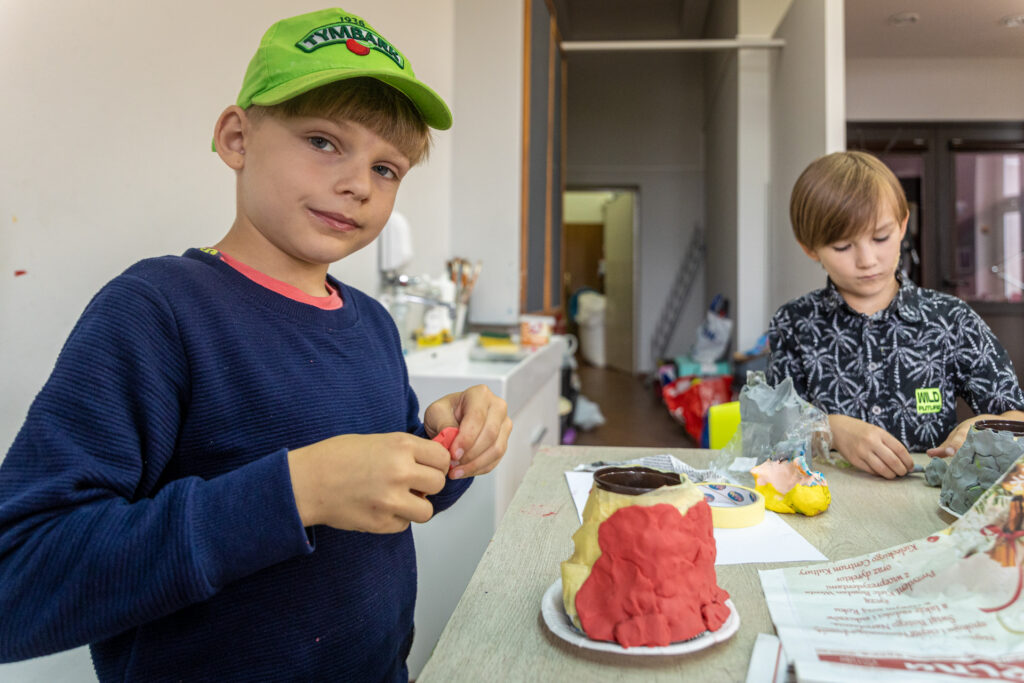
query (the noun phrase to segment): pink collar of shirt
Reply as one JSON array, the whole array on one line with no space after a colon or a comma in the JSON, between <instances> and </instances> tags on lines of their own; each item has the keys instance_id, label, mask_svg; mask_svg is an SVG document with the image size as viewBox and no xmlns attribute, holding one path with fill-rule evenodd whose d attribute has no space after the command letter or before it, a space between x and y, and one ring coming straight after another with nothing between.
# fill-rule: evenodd
<instances>
[{"instance_id":1,"label":"pink collar of shirt","mask_svg":"<svg viewBox=\"0 0 1024 683\"><path fill-rule=\"evenodd\" d=\"M325 283L328 292L327 296L313 296L289 284L271 277L233 258L222 251L218 250L221 260L254 282L287 298L325 310L335 310L344 306L339 291L326 282Z\"/></svg>"}]
</instances>

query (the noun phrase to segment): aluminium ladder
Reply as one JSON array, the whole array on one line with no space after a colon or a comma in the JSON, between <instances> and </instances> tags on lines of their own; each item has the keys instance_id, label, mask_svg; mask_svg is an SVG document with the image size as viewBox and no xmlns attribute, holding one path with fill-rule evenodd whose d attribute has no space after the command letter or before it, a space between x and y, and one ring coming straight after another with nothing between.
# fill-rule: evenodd
<instances>
[{"instance_id":1,"label":"aluminium ladder","mask_svg":"<svg viewBox=\"0 0 1024 683\"><path fill-rule=\"evenodd\" d=\"M657 373L657 365L663 358L697 274L703 264L705 247L702 228L698 224L693 230L683 260L677 270L673 283L662 308L662 312L652 336L650 348L652 361L655 365L655 377Z\"/></svg>"}]
</instances>

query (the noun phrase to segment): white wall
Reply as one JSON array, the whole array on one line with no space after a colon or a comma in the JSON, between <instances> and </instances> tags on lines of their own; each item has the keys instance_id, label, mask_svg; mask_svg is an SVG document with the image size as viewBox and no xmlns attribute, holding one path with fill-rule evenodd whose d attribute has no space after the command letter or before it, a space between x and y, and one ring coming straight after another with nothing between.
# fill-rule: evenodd
<instances>
[{"instance_id":1,"label":"white wall","mask_svg":"<svg viewBox=\"0 0 1024 683\"><path fill-rule=\"evenodd\" d=\"M768 309L769 254L769 194L771 179L771 133L770 118L771 98L770 61L773 55L766 50L742 49L737 54L738 83L737 178L737 225L738 235L736 248L737 298L733 303L731 314L734 320L734 350L749 349L764 331L773 310Z\"/></svg>"},{"instance_id":2,"label":"white wall","mask_svg":"<svg viewBox=\"0 0 1024 683\"><path fill-rule=\"evenodd\" d=\"M567 191L563 197L563 219L565 223L594 224L601 224L604 219L604 205L615 196L615 192L593 191L585 191L581 192Z\"/></svg>"},{"instance_id":3,"label":"white wall","mask_svg":"<svg viewBox=\"0 0 1024 683\"><path fill-rule=\"evenodd\" d=\"M771 65L777 49L742 49L736 53L737 101L737 237L735 256L737 300L733 301L732 314L735 322L734 333L735 350L750 349L765 330L767 322L774 311L769 302L769 287L764 285L771 280L769 257L771 211L772 151L771 107L774 95ZM738 35L743 37L771 38L794 0L739 0Z\"/></svg>"},{"instance_id":4,"label":"white wall","mask_svg":"<svg viewBox=\"0 0 1024 683\"><path fill-rule=\"evenodd\" d=\"M708 96L706 131L708 177L706 187L708 214L706 278L708 297L720 292L730 300L730 317L734 320L733 349L748 349L763 332L770 313L767 309L769 184L771 175L770 104L772 96L770 74L771 53L763 48L707 54L705 67ZM769 37L788 2L742 2L712 3L706 30L707 38Z\"/></svg>"},{"instance_id":5,"label":"white wall","mask_svg":"<svg viewBox=\"0 0 1024 683\"><path fill-rule=\"evenodd\" d=\"M703 92L700 56L678 53L572 53L568 55L567 156L567 187L636 188L638 227L634 248L634 344L638 373L653 370L649 342L693 228L703 217L703 145L701 131ZM693 341L693 332L706 305L702 280L698 278L670 345L668 355L684 354Z\"/></svg>"},{"instance_id":6,"label":"white wall","mask_svg":"<svg viewBox=\"0 0 1024 683\"><path fill-rule=\"evenodd\" d=\"M524 10L522 0L455 0L456 14L454 41L456 57L454 67L457 86L454 103L455 132L453 144L454 161L450 186L452 213L451 254L484 261L480 278L474 290L468 315L470 322L508 324L517 321L519 310L522 138L523 22Z\"/></svg>"},{"instance_id":7,"label":"white wall","mask_svg":"<svg viewBox=\"0 0 1024 683\"><path fill-rule=\"evenodd\" d=\"M846 63L846 94L847 118L852 121L897 120L927 121L940 120L980 121L991 120L1019 120L1024 118L1024 87L1020 86L1024 65L1024 57L1016 59L974 58L885 59L879 58L850 59Z\"/></svg>"},{"instance_id":8,"label":"white wall","mask_svg":"<svg viewBox=\"0 0 1024 683\"><path fill-rule=\"evenodd\" d=\"M709 52L704 59L705 114L704 121L706 177L705 182L706 219L705 232L706 251L704 277L708 294L721 293L732 302L733 312L744 305L738 294L739 265L737 256L739 248L738 206L739 190L739 79L738 56L736 51ZM705 29L705 38L735 38L738 30L738 5L736 1L711 2Z\"/></svg>"},{"instance_id":9,"label":"white wall","mask_svg":"<svg viewBox=\"0 0 1024 683\"><path fill-rule=\"evenodd\" d=\"M124 0L89 3L74 0L43 2L0 2L0 161L0 387L0 454L11 444L30 402L46 378L63 341L89 299L105 282L139 259L211 244L224 235L234 216L233 174L209 148L214 122L224 107L235 100L245 68L264 30L277 19L323 7L321 3L290 0L183 0L170 7ZM476 90L456 88L455 0L347 0L344 9L360 15L407 54L418 75L448 100L455 114L455 131L468 129ZM427 166L415 170L404 180L397 205L413 227L416 255L409 271L440 273L449 254L452 216L452 151L455 132L441 132ZM80 681L93 678L87 655L78 650L55 657L0 667L0 680ZM338 277L373 292L378 284L374 246L331 268ZM492 29L514 43L521 15L511 9L513 22L498 24L505 16L492 17L482 35L501 43ZM493 65L502 79L493 87L519 93L515 67L503 75L504 60ZM518 147L511 161L496 153L488 163L499 171L518 163ZM482 71L492 58L486 51L474 55ZM505 10L505 3L491 2L492 9ZM508 192L518 195L517 181ZM461 2L461 10L477 3Z\"/></svg>"},{"instance_id":10,"label":"white wall","mask_svg":"<svg viewBox=\"0 0 1024 683\"><path fill-rule=\"evenodd\" d=\"M822 154L844 148L843 57L842 0L735 0L711 3L706 30L707 38L758 37L774 35L787 41L782 49L710 53L705 62L707 105L705 129L707 145L707 285L709 294L719 292L730 298L735 322L734 349L748 349L765 330L776 308L790 298L820 286L823 278L794 242L788 218L788 197L796 177L809 162Z\"/></svg>"},{"instance_id":11,"label":"white wall","mask_svg":"<svg viewBox=\"0 0 1024 683\"><path fill-rule=\"evenodd\" d=\"M737 34L746 37L769 37L773 36L780 22L788 11L793 0L733 0L738 2Z\"/></svg>"},{"instance_id":12,"label":"white wall","mask_svg":"<svg viewBox=\"0 0 1024 683\"><path fill-rule=\"evenodd\" d=\"M769 254L771 274L767 284L770 292L769 307L771 312L787 301L824 285L825 277L819 267L802 252L793 236L789 215L789 197L797 177L810 162L825 154L845 149L844 62L843 11L842 0L795 0L775 34L786 41L786 47L774 55L772 99L772 200Z\"/></svg>"}]
</instances>

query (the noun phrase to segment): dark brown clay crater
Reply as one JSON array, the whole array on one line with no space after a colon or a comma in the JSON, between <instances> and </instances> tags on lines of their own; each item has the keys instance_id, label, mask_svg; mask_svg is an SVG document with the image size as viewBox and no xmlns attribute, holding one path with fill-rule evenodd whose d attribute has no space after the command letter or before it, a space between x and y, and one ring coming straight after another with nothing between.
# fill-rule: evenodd
<instances>
[{"instance_id":1,"label":"dark brown clay crater","mask_svg":"<svg viewBox=\"0 0 1024 683\"><path fill-rule=\"evenodd\" d=\"M614 493L629 495L640 495L664 486L678 485L682 482L678 473L660 471L644 467L607 467L596 471L594 475L594 481L598 488Z\"/></svg>"}]
</instances>

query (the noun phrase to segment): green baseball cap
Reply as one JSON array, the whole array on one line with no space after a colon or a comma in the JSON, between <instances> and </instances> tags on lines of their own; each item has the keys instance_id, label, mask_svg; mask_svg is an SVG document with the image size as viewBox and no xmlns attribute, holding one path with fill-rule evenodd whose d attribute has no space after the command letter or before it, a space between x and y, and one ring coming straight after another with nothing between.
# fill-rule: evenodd
<instances>
[{"instance_id":1,"label":"green baseball cap","mask_svg":"<svg viewBox=\"0 0 1024 683\"><path fill-rule=\"evenodd\" d=\"M410 99L428 126L441 130L450 129L452 122L451 112L442 98L430 88L417 79L407 58L389 41L384 38L362 18L334 7L278 21L268 29L249 65L236 104L244 109L252 105L274 105L326 84L345 79L359 77L371 77L392 86Z\"/></svg>"}]
</instances>

